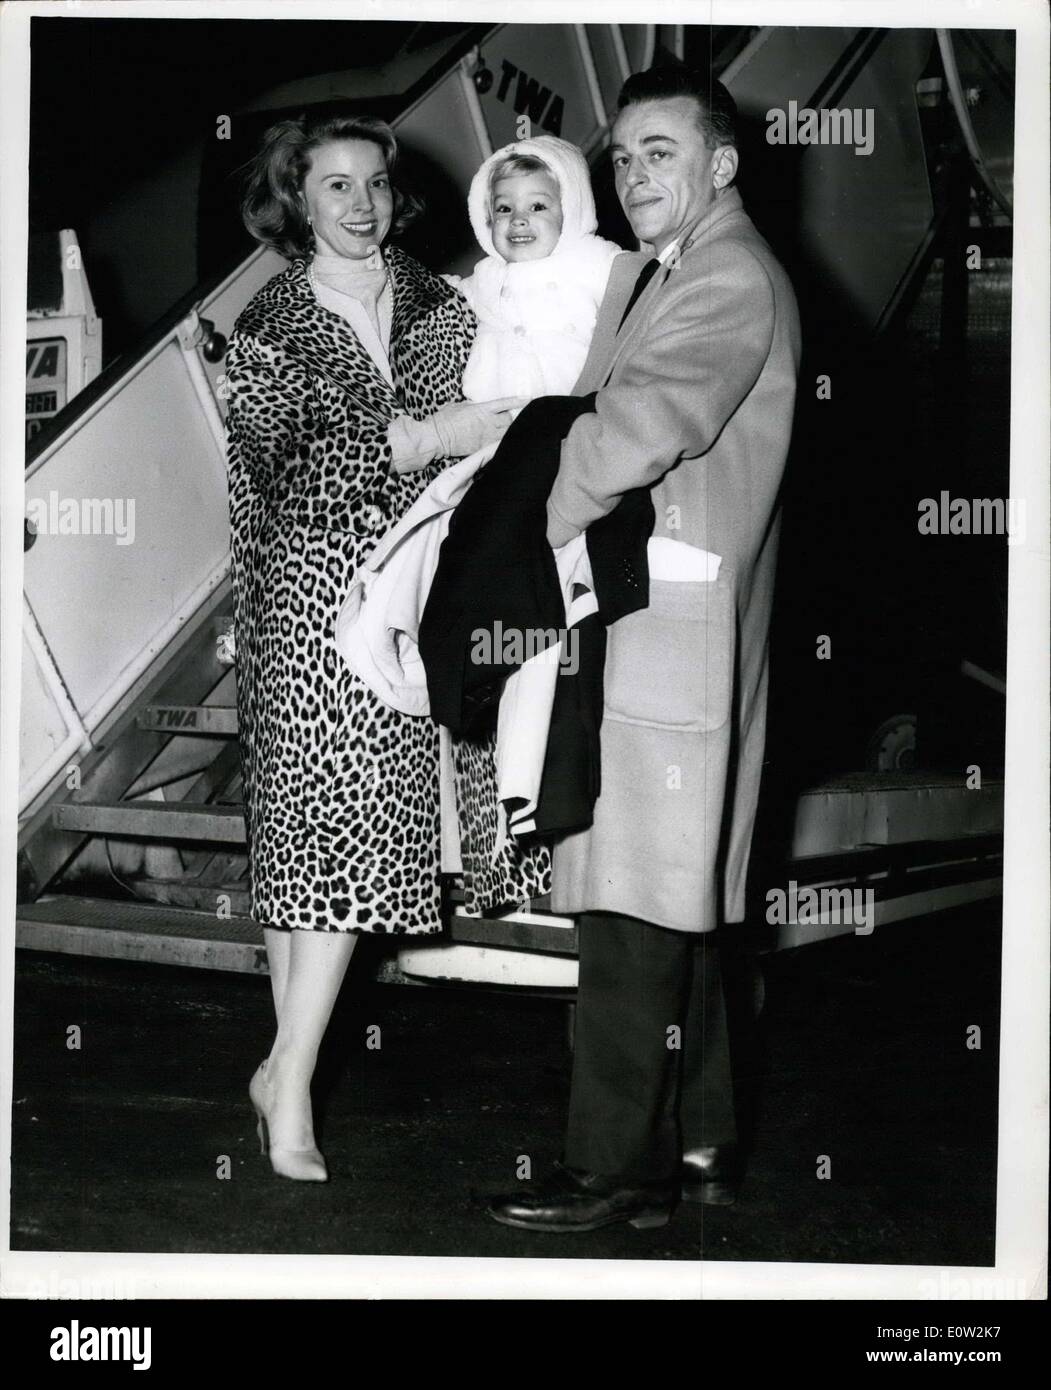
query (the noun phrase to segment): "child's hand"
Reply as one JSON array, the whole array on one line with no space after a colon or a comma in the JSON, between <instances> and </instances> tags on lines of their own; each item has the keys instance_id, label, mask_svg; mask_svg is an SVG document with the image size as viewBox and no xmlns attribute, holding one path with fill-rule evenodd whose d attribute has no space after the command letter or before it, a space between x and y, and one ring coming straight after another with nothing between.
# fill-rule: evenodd
<instances>
[{"instance_id":1,"label":"child's hand","mask_svg":"<svg viewBox=\"0 0 1051 1390\"><path fill-rule=\"evenodd\" d=\"M465 457L500 439L510 424L514 413L525 404L528 398L515 396L480 403L466 402L452 403L442 407L432 415L431 419L441 443L443 457Z\"/></svg>"}]
</instances>

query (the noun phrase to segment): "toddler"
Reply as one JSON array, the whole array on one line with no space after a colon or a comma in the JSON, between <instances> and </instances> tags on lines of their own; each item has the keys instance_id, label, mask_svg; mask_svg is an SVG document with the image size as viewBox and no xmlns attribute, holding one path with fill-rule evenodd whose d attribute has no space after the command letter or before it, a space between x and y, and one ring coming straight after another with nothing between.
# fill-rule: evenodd
<instances>
[{"instance_id":1,"label":"toddler","mask_svg":"<svg viewBox=\"0 0 1051 1390\"><path fill-rule=\"evenodd\" d=\"M553 136L538 136L503 147L482 164L472 181L467 204L474 233L486 255L467 278L448 277L476 311L478 330L463 381L463 394L471 401L570 393L585 361L613 259L622 248L595 235L596 217L588 166L578 147Z\"/></svg>"}]
</instances>

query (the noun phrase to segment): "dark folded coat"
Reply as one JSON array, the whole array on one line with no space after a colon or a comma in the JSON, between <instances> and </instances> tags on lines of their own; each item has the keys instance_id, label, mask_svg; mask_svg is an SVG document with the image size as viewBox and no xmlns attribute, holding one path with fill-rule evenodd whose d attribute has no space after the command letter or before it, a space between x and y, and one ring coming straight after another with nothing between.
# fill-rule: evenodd
<instances>
[{"instance_id":1,"label":"dark folded coat","mask_svg":"<svg viewBox=\"0 0 1051 1390\"><path fill-rule=\"evenodd\" d=\"M561 633L565 627L565 606L552 550L547 540L547 499L559 467L562 440L577 417L593 408L593 397L542 397L528 404L512 424L491 461L480 471L452 518L419 628L419 649L426 671L432 717L458 735L470 735L484 729L516 664L495 637L497 633ZM591 624L581 643L585 662L573 676L559 673L537 825L548 832L586 825L598 788L598 733L601 720L604 643ZM646 547L655 520L647 488L624 495L613 511L588 530L587 542L602 625L646 606L649 586ZM477 643L478 633L494 634L490 643Z\"/></svg>"}]
</instances>

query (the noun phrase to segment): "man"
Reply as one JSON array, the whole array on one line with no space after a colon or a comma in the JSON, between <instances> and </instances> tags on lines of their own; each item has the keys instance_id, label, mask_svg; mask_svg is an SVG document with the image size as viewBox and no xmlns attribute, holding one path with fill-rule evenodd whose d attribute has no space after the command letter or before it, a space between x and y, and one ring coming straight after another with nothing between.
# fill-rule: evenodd
<instances>
[{"instance_id":1,"label":"man","mask_svg":"<svg viewBox=\"0 0 1051 1390\"><path fill-rule=\"evenodd\" d=\"M635 233L655 256L623 255L615 265L577 393L597 392L594 413L582 416L566 435L548 509L548 541L558 548L611 511L627 490L649 485L656 514L648 607L611 625L606 658L600 793L592 827L556 846L552 903L556 912L579 914L580 970L569 1121L564 1156L553 1177L492 1202L489 1213L502 1223L544 1231L585 1231L623 1220L637 1227L665 1224L678 1198L725 1203L734 1199L736 1128L721 974L710 934L722 921L740 921L763 754L769 625L779 524L778 491L789 446L800 346L797 309L789 280L747 215L736 188L735 106L726 89L699 73L675 67L632 75L620 94L611 150L618 196Z\"/></svg>"}]
</instances>

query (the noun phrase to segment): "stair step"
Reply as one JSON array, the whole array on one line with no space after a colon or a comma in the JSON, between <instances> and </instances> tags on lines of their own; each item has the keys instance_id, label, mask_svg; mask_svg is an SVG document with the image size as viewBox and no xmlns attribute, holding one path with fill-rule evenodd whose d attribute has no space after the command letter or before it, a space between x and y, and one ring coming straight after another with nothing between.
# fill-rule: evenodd
<instances>
[{"instance_id":1,"label":"stair step","mask_svg":"<svg viewBox=\"0 0 1051 1390\"><path fill-rule=\"evenodd\" d=\"M184 802L126 801L113 804L96 804L85 802L70 802L55 806L52 822L57 829L78 831L83 833L163 840L182 840L229 844L246 844L246 837L243 808L237 805L189 804Z\"/></svg>"},{"instance_id":2,"label":"stair step","mask_svg":"<svg viewBox=\"0 0 1051 1390\"><path fill-rule=\"evenodd\" d=\"M16 944L19 948L112 959L119 959L259 974L268 973L261 926L246 918L219 919L214 912L189 911L175 907L62 896L18 906L16 920Z\"/></svg>"},{"instance_id":3,"label":"stair step","mask_svg":"<svg viewBox=\"0 0 1051 1390\"><path fill-rule=\"evenodd\" d=\"M16 944L18 948L109 959L120 959L265 975L268 969L261 925L244 916L218 917L215 910L205 911L158 903L116 901L62 895L18 906L16 918ZM576 931L569 919L532 920L536 914L524 912L497 919L483 919L454 913L448 935L433 939L433 944L470 943L493 947L514 947L568 955L576 955ZM420 943L424 938L404 937L405 944Z\"/></svg>"},{"instance_id":4,"label":"stair step","mask_svg":"<svg viewBox=\"0 0 1051 1390\"><path fill-rule=\"evenodd\" d=\"M194 880L198 885L214 887L221 884L235 884L244 888L248 870L247 853L243 850L203 851L206 857L204 865L200 870L193 873Z\"/></svg>"},{"instance_id":5,"label":"stair step","mask_svg":"<svg viewBox=\"0 0 1051 1390\"><path fill-rule=\"evenodd\" d=\"M576 956L578 949L577 926L572 919L533 911L520 910L498 917L478 917L454 910L450 919L448 937L438 938L435 945L447 940L457 944L470 944L488 947L542 952L550 954ZM405 945L418 945L426 942L424 937L404 937Z\"/></svg>"},{"instance_id":6,"label":"stair step","mask_svg":"<svg viewBox=\"0 0 1051 1390\"><path fill-rule=\"evenodd\" d=\"M203 884L197 878L167 879L141 879L135 879L132 885L137 896L157 904L197 910L214 915L221 909L225 914L247 919L251 914L249 889L246 882Z\"/></svg>"},{"instance_id":7,"label":"stair step","mask_svg":"<svg viewBox=\"0 0 1051 1390\"><path fill-rule=\"evenodd\" d=\"M230 706L208 705L150 705L138 715L136 722L139 729L183 735L203 735L236 736L238 732L237 708Z\"/></svg>"}]
</instances>

